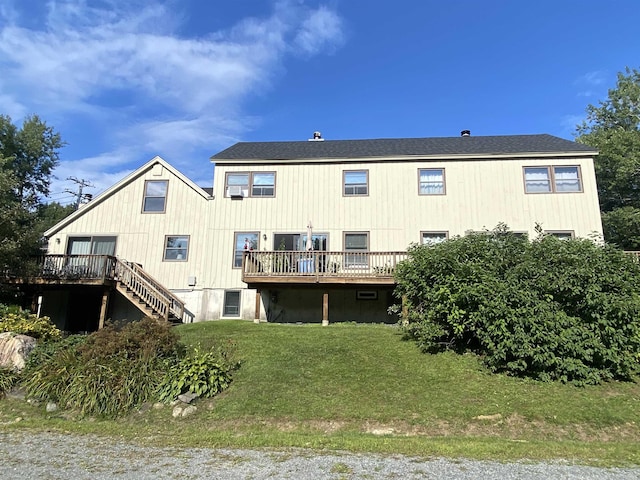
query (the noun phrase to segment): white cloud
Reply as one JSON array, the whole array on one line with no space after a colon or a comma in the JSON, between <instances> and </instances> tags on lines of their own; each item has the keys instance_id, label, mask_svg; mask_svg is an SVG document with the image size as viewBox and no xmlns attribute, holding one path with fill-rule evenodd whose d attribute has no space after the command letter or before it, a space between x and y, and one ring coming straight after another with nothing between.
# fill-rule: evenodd
<instances>
[{"instance_id":1,"label":"white cloud","mask_svg":"<svg viewBox=\"0 0 640 480\"><path fill-rule=\"evenodd\" d=\"M598 70L595 71L587 72L575 80L574 84L580 89L577 93L577 96L584 97L591 97L599 94L599 91L606 82L607 78L606 72Z\"/></svg>"},{"instance_id":2,"label":"white cloud","mask_svg":"<svg viewBox=\"0 0 640 480\"><path fill-rule=\"evenodd\" d=\"M32 13L40 20L27 22L26 9L21 10L21 2L6 3L0 9L0 111L9 114L17 121L25 114L36 112L44 118L63 118L67 130L80 129L79 123L92 124L94 131L102 132L101 143L105 152L93 152L86 158L66 159L55 173L63 179L67 170L86 172L98 183L111 178L115 168L133 162L138 166L156 153L164 156L177 156L200 147L209 147L211 153L219 146L237 138L257 121L241 109L246 97L269 89L288 54L299 53L309 56L333 50L344 41L340 16L326 7L311 8L296 0L276 2L271 16L246 18L226 29L188 37L177 32L187 17L178 2L147 0L104 0L100 3L83 0L50 0L43 11Z\"/></svg>"},{"instance_id":3,"label":"white cloud","mask_svg":"<svg viewBox=\"0 0 640 480\"><path fill-rule=\"evenodd\" d=\"M314 55L326 48L335 48L341 45L344 40L342 20L336 13L323 6L308 15L295 37L295 44L303 52L310 55Z\"/></svg>"}]
</instances>

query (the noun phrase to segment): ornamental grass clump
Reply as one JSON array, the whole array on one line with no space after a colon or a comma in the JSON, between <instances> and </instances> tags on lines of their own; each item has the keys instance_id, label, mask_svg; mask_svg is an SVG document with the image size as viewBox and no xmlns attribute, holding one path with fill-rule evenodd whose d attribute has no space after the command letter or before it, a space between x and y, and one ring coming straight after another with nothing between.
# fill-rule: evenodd
<instances>
[{"instance_id":1,"label":"ornamental grass clump","mask_svg":"<svg viewBox=\"0 0 640 480\"><path fill-rule=\"evenodd\" d=\"M72 337L40 349L27 367L23 382L28 396L40 400L57 402L61 407L75 409L83 414L113 418L127 413L148 401L169 400L186 391L191 391L203 396L211 396L228 387L231 379L231 371L225 362L226 354L220 356L214 348L208 352L195 351L189 354L185 346L181 344L175 331L169 323L147 318L140 321L121 325L109 324L103 329L85 337Z\"/></svg>"}]
</instances>

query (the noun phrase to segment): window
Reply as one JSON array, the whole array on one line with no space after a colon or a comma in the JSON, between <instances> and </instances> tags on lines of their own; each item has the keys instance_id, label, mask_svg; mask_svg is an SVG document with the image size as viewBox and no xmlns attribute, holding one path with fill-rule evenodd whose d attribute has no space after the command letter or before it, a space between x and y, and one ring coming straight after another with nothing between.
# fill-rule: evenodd
<instances>
[{"instance_id":1,"label":"window","mask_svg":"<svg viewBox=\"0 0 640 480\"><path fill-rule=\"evenodd\" d=\"M368 232L353 232L353 233L344 233L344 248L347 253L345 255L344 267L349 268L368 267L368 255L363 252L368 252L369 247L368 236L369 236Z\"/></svg>"},{"instance_id":2,"label":"window","mask_svg":"<svg viewBox=\"0 0 640 480\"><path fill-rule=\"evenodd\" d=\"M289 234L281 233L274 234L273 249L275 250L298 251L307 251L307 233L301 233ZM328 234L318 233L312 233L311 242L312 250L318 251L320 250L327 251L328 238Z\"/></svg>"},{"instance_id":3,"label":"window","mask_svg":"<svg viewBox=\"0 0 640 480\"><path fill-rule=\"evenodd\" d=\"M69 237L66 252L70 257L66 259L64 269L64 274L74 274L83 275L100 276L104 274L105 262L101 256L105 255L114 256L117 237L113 236L84 236L82 237ZM100 255L93 258L92 255Z\"/></svg>"},{"instance_id":4,"label":"window","mask_svg":"<svg viewBox=\"0 0 640 480\"><path fill-rule=\"evenodd\" d=\"M275 172L254 172L252 175L252 189L251 196L256 197L273 197L275 194Z\"/></svg>"},{"instance_id":5,"label":"window","mask_svg":"<svg viewBox=\"0 0 640 480\"><path fill-rule=\"evenodd\" d=\"M421 243L424 245L434 245L440 243L448 239L448 233L443 231L439 232L435 232L431 231L432 232L421 232Z\"/></svg>"},{"instance_id":6,"label":"window","mask_svg":"<svg viewBox=\"0 0 640 480\"><path fill-rule=\"evenodd\" d=\"M258 246L259 232L236 232L234 240L234 253L233 268L241 268L242 264L243 252L245 251L258 250Z\"/></svg>"},{"instance_id":7,"label":"window","mask_svg":"<svg viewBox=\"0 0 640 480\"><path fill-rule=\"evenodd\" d=\"M559 239L564 240L569 240L574 238L574 231L563 231L560 230L556 231L545 231L546 234L554 236Z\"/></svg>"},{"instance_id":8,"label":"window","mask_svg":"<svg viewBox=\"0 0 640 480\"><path fill-rule=\"evenodd\" d=\"M563 167L554 167L555 192L581 192L582 188L580 178L578 166L570 166L566 167L562 166Z\"/></svg>"},{"instance_id":9,"label":"window","mask_svg":"<svg viewBox=\"0 0 640 480\"><path fill-rule=\"evenodd\" d=\"M225 186L225 196L229 197L234 196L233 191L238 189L242 192L242 196L248 196L249 179L250 173L227 173L226 177Z\"/></svg>"},{"instance_id":10,"label":"window","mask_svg":"<svg viewBox=\"0 0 640 480\"><path fill-rule=\"evenodd\" d=\"M419 195L445 195L445 188L444 169L419 169Z\"/></svg>"},{"instance_id":11,"label":"window","mask_svg":"<svg viewBox=\"0 0 640 480\"><path fill-rule=\"evenodd\" d=\"M275 197L275 172L242 172L238 173L227 173L225 183L225 197L236 196L236 192L240 191L242 197Z\"/></svg>"},{"instance_id":12,"label":"window","mask_svg":"<svg viewBox=\"0 0 640 480\"><path fill-rule=\"evenodd\" d=\"M343 191L345 196L364 196L368 195L368 171L364 170L358 171L343 171L343 180L344 187Z\"/></svg>"},{"instance_id":13,"label":"window","mask_svg":"<svg viewBox=\"0 0 640 480\"><path fill-rule=\"evenodd\" d=\"M555 166L551 167L546 166L542 167L524 167L525 193L551 193L582 192L580 176L580 170L578 166Z\"/></svg>"},{"instance_id":14,"label":"window","mask_svg":"<svg viewBox=\"0 0 640 480\"><path fill-rule=\"evenodd\" d=\"M240 317L240 297L242 292L235 290L233 291L225 291L224 296L223 317Z\"/></svg>"},{"instance_id":15,"label":"window","mask_svg":"<svg viewBox=\"0 0 640 480\"><path fill-rule=\"evenodd\" d=\"M152 181L146 181L145 185L143 205L143 213L165 213L168 182L167 180L154 180Z\"/></svg>"},{"instance_id":16,"label":"window","mask_svg":"<svg viewBox=\"0 0 640 480\"><path fill-rule=\"evenodd\" d=\"M356 299L359 300L377 300L378 298L378 292L376 291L365 291L359 290L357 291L356 292Z\"/></svg>"},{"instance_id":17,"label":"window","mask_svg":"<svg viewBox=\"0 0 640 480\"><path fill-rule=\"evenodd\" d=\"M67 245L67 254L70 255L90 254L95 255L115 255L116 236L95 236L91 237L87 237L69 237Z\"/></svg>"},{"instance_id":18,"label":"window","mask_svg":"<svg viewBox=\"0 0 640 480\"><path fill-rule=\"evenodd\" d=\"M164 260L173 261L186 261L188 253L189 236L165 236L165 243Z\"/></svg>"}]
</instances>

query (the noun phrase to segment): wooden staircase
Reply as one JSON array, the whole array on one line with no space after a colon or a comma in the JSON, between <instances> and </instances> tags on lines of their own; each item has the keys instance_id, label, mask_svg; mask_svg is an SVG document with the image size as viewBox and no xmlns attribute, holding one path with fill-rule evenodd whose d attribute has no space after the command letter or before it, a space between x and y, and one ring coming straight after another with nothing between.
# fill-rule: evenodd
<instances>
[{"instance_id":1,"label":"wooden staircase","mask_svg":"<svg viewBox=\"0 0 640 480\"><path fill-rule=\"evenodd\" d=\"M185 312L184 303L160 283L143 270L140 265L116 259L114 277L116 281L116 290L120 293L146 315L153 318L165 320L174 323L182 323Z\"/></svg>"}]
</instances>

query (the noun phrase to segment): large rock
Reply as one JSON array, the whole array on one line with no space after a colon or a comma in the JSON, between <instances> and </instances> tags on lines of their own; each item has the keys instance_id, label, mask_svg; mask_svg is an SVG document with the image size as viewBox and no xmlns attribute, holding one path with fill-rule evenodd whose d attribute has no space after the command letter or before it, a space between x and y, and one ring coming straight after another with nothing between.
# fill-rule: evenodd
<instances>
[{"instance_id":1,"label":"large rock","mask_svg":"<svg viewBox=\"0 0 640 480\"><path fill-rule=\"evenodd\" d=\"M20 372L25 366L27 357L36 345L36 339L25 335L8 332L0 333L0 367L9 368Z\"/></svg>"}]
</instances>

